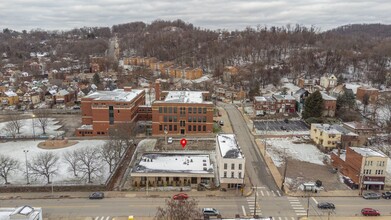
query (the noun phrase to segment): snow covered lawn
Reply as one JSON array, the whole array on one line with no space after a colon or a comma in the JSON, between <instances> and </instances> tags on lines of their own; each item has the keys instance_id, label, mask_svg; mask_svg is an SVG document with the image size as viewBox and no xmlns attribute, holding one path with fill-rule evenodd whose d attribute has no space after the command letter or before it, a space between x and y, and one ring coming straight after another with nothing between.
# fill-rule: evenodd
<instances>
[{"instance_id":1,"label":"snow covered lawn","mask_svg":"<svg viewBox=\"0 0 391 220\"><path fill-rule=\"evenodd\" d=\"M81 180L74 177L72 172L68 170L69 166L64 160L63 155L65 152L83 148L92 147L96 148L101 146L104 144L104 140L84 140L78 141L78 143L72 146L64 148L58 149L53 149L47 150L37 147L42 140L36 141L11 141L3 143L0 143L0 154L9 156L19 161L19 169L9 175L9 182L12 184L26 184L26 177L25 156L24 150L28 150L27 155L27 160L30 161L33 157L39 153L48 151L53 152L60 157L60 158L57 164L58 172L52 179L54 184L59 184L67 182L74 183L85 183L87 180ZM103 168L102 173L98 178L94 179L95 184L99 183L100 184L104 183L109 176L108 167L106 163L102 161ZM45 179L41 178L34 178L30 175L30 182L37 185L46 184ZM4 180L0 177L0 183L3 184Z\"/></svg>"},{"instance_id":2,"label":"snow covered lawn","mask_svg":"<svg viewBox=\"0 0 391 220\"><path fill-rule=\"evenodd\" d=\"M43 132L40 125L38 121L38 119L21 119L23 120L19 120L21 125L20 134L17 135L17 137L32 137L35 132L35 136L39 136L43 134ZM48 122L46 128L45 127L46 135L47 136L53 135L56 136L60 135L64 133L64 131L58 131L62 126L58 121L53 118L48 118ZM0 136L12 137L4 128L6 127L8 122L3 122L1 123L0 124ZM33 123L34 125L34 131L33 128Z\"/></svg>"},{"instance_id":3,"label":"snow covered lawn","mask_svg":"<svg viewBox=\"0 0 391 220\"><path fill-rule=\"evenodd\" d=\"M324 165L323 159L328 156L320 151L316 146L309 144L296 144L292 142L296 139L288 138L290 139L267 139L267 152L272 159L274 164L278 167L281 167L284 163L284 150L287 157L298 160L316 164L320 165Z\"/></svg>"}]
</instances>

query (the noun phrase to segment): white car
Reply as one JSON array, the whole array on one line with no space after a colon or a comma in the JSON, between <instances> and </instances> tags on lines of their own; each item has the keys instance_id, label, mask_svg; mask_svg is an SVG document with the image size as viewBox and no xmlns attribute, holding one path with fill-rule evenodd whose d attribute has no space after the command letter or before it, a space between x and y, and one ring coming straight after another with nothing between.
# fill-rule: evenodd
<instances>
[{"instance_id":1,"label":"white car","mask_svg":"<svg viewBox=\"0 0 391 220\"><path fill-rule=\"evenodd\" d=\"M168 137L167 142L168 144L172 144L173 142L173 138L172 137Z\"/></svg>"}]
</instances>

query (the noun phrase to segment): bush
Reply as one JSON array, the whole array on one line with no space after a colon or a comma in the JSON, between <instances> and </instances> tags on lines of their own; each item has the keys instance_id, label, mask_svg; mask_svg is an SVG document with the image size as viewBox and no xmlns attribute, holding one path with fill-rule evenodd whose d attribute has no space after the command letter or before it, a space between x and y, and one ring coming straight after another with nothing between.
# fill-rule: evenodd
<instances>
[{"instance_id":1,"label":"bush","mask_svg":"<svg viewBox=\"0 0 391 220\"><path fill-rule=\"evenodd\" d=\"M308 117L305 121L309 124L316 123L323 123L324 122L323 118L311 117L309 119Z\"/></svg>"}]
</instances>

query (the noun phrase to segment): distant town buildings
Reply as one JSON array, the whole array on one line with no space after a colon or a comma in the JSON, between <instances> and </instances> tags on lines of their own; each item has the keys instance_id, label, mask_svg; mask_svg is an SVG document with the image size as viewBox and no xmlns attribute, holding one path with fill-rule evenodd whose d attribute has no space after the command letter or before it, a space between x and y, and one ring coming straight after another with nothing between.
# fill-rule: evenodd
<instances>
[{"instance_id":1,"label":"distant town buildings","mask_svg":"<svg viewBox=\"0 0 391 220\"><path fill-rule=\"evenodd\" d=\"M255 96L254 98L253 105L256 116L257 115L273 114L280 113L292 113L296 112L296 100L293 96L289 95L272 95L271 97Z\"/></svg>"}]
</instances>

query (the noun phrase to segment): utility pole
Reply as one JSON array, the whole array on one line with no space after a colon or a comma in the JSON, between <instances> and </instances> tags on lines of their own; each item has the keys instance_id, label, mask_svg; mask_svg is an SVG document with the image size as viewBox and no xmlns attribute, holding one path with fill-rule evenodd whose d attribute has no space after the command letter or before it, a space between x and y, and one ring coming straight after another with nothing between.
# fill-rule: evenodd
<instances>
[{"instance_id":1,"label":"utility pole","mask_svg":"<svg viewBox=\"0 0 391 220\"><path fill-rule=\"evenodd\" d=\"M26 174L27 184L31 183L29 181L29 173L28 168L27 153L30 151L28 150L23 150L24 154L25 152L25 156L26 170Z\"/></svg>"},{"instance_id":2,"label":"utility pole","mask_svg":"<svg viewBox=\"0 0 391 220\"><path fill-rule=\"evenodd\" d=\"M306 216L308 219L309 213L309 206L310 196L310 192L308 192L307 197L307 211Z\"/></svg>"},{"instance_id":3,"label":"utility pole","mask_svg":"<svg viewBox=\"0 0 391 220\"><path fill-rule=\"evenodd\" d=\"M284 193L285 178L286 179L287 168L288 160L286 154L286 148L284 148L284 150L285 164L283 178L281 188L281 189Z\"/></svg>"},{"instance_id":4,"label":"utility pole","mask_svg":"<svg viewBox=\"0 0 391 220\"><path fill-rule=\"evenodd\" d=\"M257 202L257 186L256 184L255 191L255 197L254 210L254 214L253 214L255 218L256 214Z\"/></svg>"}]
</instances>

